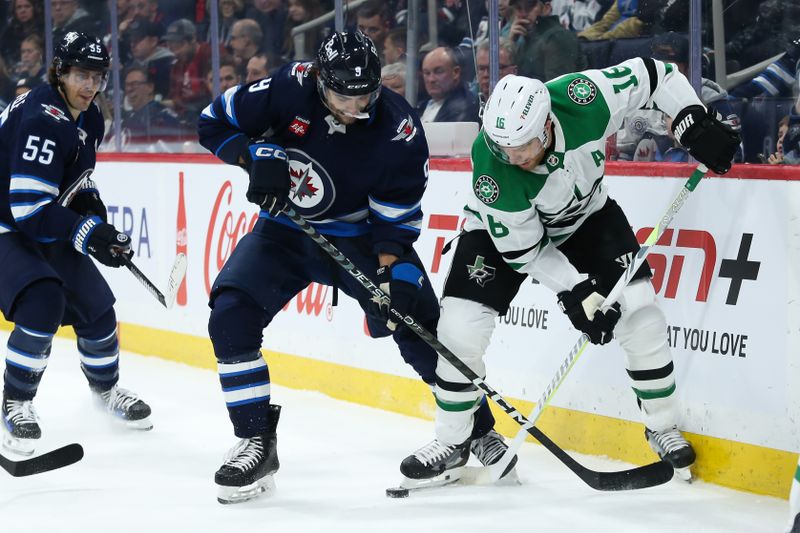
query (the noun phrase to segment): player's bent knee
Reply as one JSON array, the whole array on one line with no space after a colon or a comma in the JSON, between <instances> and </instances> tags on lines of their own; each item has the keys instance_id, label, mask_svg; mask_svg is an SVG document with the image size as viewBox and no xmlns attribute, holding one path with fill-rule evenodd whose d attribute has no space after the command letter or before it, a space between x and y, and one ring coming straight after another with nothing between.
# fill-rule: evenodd
<instances>
[{"instance_id":1,"label":"player's bent knee","mask_svg":"<svg viewBox=\"0 0 800 533\"><path fill-rule=\"evenodd\" d=\"M61 323L66 307L66 297L60 283L54 279L40 279L27 286L17 297L13 309L12 318L15 323L24 327L28 327L38 331L55 332Z\"/></svg>"},{"instance_id":2,"label":"player's bent knee","mask_svg":"<svg viewBox=\"0 0 800 533\"><path fill-rule=\"evenodd\" d=\"M666 321L664 314L658 306L654 304L640 308L627 316L623 314L616 329L617 339L630 356L642 358L658 356L670 358L667 342Z\"/></svg>"},{"instance_id":3,"label":"player's bent knee","mask_svg":"<svg viewBox=\"0 0 800 533\"><path fill-rule=\"evenodd\" d=\"M218 359L224 359L259 350L261 345L263 330L266 326L265 311L245 293L237 289L225 289L217 294L214 299L208 325L208 331Z\"/></svg>"},{"instance_id":4,"label":"player's bent knee","mask_svg":"<svg viewBox=\"0 0 800 533\"><path fill-rule=\"evenodd\" d=\"M648 306L657 305L656 294L651 282L649 278L645 279L637 279L628 284L623 290L619 301L623 318L625 314L632 315L638 310Z\"/></svg>"},{"instance_id":5,"label":"player's bent knee","mask_svg":"<svg viewBox=\"0 0 800 533\"><path fill-rule=\"evenodd\" d=\"M449 350L466 362L470 360L480 359L486 351L496 324L497 311L483 304L465 299L453 297L444 297L441 303L441 316L437 328L439 339Z\"/></svg>"}]
</instances>

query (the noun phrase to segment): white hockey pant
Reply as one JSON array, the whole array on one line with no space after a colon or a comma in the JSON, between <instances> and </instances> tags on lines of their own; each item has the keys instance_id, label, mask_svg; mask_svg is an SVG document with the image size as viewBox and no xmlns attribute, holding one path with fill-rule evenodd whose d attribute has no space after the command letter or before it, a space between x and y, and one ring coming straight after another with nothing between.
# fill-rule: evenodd
<instances>
[{"instance_id":1,"label":"white hockey pant","mask_svg":"<svg viewBox=\"0 0 800 533\"><path fill-rule=\"evenodd\" d=\"M483 358L496 324L498 312L485 305L465 299L453 297L444 297L441 303L441 315L437 328L439 340L462 361L480 377L485 378L485 366ZM474 415L484 395L483 391L476 386L445 359L439 355L436 372L437 381L434 391L436 399L436 418L435 427L437 439L446 444L461 444L469 438L473 429Z\"/></svg>"},{"instance_id":2,"label":"white hockey pant","mask_svg":"<svg viewBox=\"0 0 800 533\"><path fill-rule=\"evenodd\" d=\"M621 317L615 329L616 337L626 353L627 370L632 382L632 387L639 400L644 423L650 430L659 431L669 428L678 423L678 408L675 393L675 382L672 358L668 343L666 318L657 304L655 292L649 279L640 279L632 282L625 288L619 301L621 308Z\"/></svg>"}]
</instances>

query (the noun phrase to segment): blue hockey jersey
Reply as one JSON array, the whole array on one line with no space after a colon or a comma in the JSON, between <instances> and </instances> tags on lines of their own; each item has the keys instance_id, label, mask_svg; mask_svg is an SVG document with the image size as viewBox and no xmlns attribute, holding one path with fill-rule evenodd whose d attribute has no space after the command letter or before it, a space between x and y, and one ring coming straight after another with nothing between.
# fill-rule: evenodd
<instances>
[{"instance_id":1,"label":"blue hockey jersey","mask_svg":"<svg viewBox=\"0 0 800 533\"><path fill-rule=\"evenodd\" d=\"M311 63L292 63L283 67L272 77L227 90L202 112L198 127L201 144L226 163L238 166L240 155L251 139L265 135L284 147L289 158L291 183L290 200L298 213L324 234L340 236L370 235L374 251L403 255L418 237L422 218L420 203L427 183L428 167L428 147L419 117L403 98L390 91L383 91L370 118L346 126L338 123L321 101L316 86L316 76ZM295 227L287 217L280 215L272 221ZM266 211L261 211L261 218L270 218Z\"/></svg>"},{"instance_id":2,"label":"blue hockey jersey","mask_svg":"<svg viewBox=\"0 0 800 533\"><path fill-rule=\"evenodd\" d=\"M98 106L93 103L87 111L80 114L77 121L73 119L64 100L58 91L48 84L40 86L18 97L0 115L0 234L19 231L40 242L67 241L71 239L73 229L81 217L75 212L59 204L60 196L75 183L93 171L96 159L96 149L104 136L104 121Z\"/></svg>"}]
</instances>

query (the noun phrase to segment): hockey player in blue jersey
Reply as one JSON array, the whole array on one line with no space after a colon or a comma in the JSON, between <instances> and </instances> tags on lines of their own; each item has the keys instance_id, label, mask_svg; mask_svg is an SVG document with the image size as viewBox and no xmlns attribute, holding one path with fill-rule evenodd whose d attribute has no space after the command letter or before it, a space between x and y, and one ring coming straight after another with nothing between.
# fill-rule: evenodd
<instances>
[{"instance_id":1,"label":"hockey player in blue jersey","mask_svg":"<svg viewBox=\"0 0 800 533\"><path fill-rule=\"evenodd\" d=\"M340 249L363 272L376 272L374 280L390 293L392 306L404 315L411 314L427 329L433 332L439 315L438 302L413 245L419 235L422 217L420 205L428 178L428 148L418 116L402 97L388 90L381 93L380 64L374 44L360 32L333 33L321 46L315 62L289 64L269 78L227 90L202 112L199 124L200 143L225 162L243 167L249 174L248 200L263 207L257 225L239 244L212 287L209 331L218 363L219 376L236 436L242 439L215 475L222 504L248 500L272 485L272 475L277 471L276 428L281 407L270 402L270 380L268 367L260 352L263 330L286 303L312 281L333 286L356 299L367 313L367 324L372 337L393 336L403 357L429 385L434 383L437 353L407 328L388 321L386 309L377 308L366 291L284 215L281 208L288 203ZM476 438L489 434L494 422L486 405L478 413Z\"/></svg>"},{"instance_id":2,"label":"hockey player in blue jersey","mask_svg":"<svg viewBox=\"0 0 800 533\"><path fill-rule=\"evenodd\" d=\"M150 430L150 407L131 392L118 387L118 346L113 294L89 255L108 267L120 267L122 255L130 254L130 238L106 222L106 210L90 177L104 132L103 118L94 98L106 85L109 60L108 52L99 39L71 31L57 44L47 83L17 97L0 117L0 311L15 326L8 340L2 406L2 430L4 447L23 454L31 454L42 433L32 403L49 358L53 336L60 325L71 325L76 335L82 369L99 404L129 426Z\"/></svg>"}]
</instances>

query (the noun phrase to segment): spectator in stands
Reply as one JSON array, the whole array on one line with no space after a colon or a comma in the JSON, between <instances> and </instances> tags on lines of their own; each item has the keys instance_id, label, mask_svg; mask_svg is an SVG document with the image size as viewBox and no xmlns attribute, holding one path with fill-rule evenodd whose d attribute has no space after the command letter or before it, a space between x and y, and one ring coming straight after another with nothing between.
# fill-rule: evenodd
<instances>
[{"instance_id":1,"label":"spectator in stands","mask_svg":"<svg viewBox=\"0 0 800 533\"><path fill-rule=\"evenodd\" d=\"M13 0L12 13L8 25L4 30L0 39L0 53L8 65L14 65L20 60L20 44L23 39L33 34L43 36L44 32L42 0Z\"/></svg>"},{"instance_id":2,"label":"spectator in stands","mask_svg":"<svg viewBox=\"0 0 800 533\"><path fill-rule=\"evenodd\" d=\"M52 9L53 29L53 42L60 42L65 34L71 31L82 32L92 35L100 34L101 21L90 14L80 6L78 0L52 0L51 5Z\"/></svg>"},{"instance_id":3,"label":"spectator in stands","mask_svg":"<svg viewBox=\"0 0 800 533\"><path fill-rule=\"evenodd\" d=\"M230 45L230 39L234 23L242 18L244 13L244 5L243 0L219 0L219 40L221 44L227 47ZM211 3L209 1L206 8L211 9ZM206 40L210 42L211 38L210 32Z\"/></svg>"},{"instance_id":4,"label":"spectator in stands","mask_svg":"<svg viewBox=\"0 0 800 533\"><path fill-rule=\"evenodd\" d=\"M576 36L561 26L557 17L551 15L551 0L511 0L510 4L514 11L508 37L516 46L515 62L518 66L520 75L535 78L544 82L566 73L582 70L586 68L586 61Z\"/></svg>"},{"instance_id":5,"label":"spectator in stands","mask_svg":"<svg viewBox=\"0 0 800 533\"><path fill-rule=\"evenodd\" d=\"M22 78L17 81L15 88L15 97L25 93L43 83L43 79L36 77L34 78Z\"/></svg>"},{"instance_id":6,"label":"spectator in stands","mask_svg":"<svg viewBox=\"0 0 800 533\"><path fill-rule=\"evenodd\" d=\"M758 154L758 157L761 163L770 164L784 164L783 147L783 141L788 130L789 120L789 115L786 115L779 121L777 133L776 147L776 151L766 157L762 154Z\"/></svg>"},{"instance_id":7,"label":"spectator in stands","mask_svg":"<svg viewBox=\"0 0 800 533\"><path fill-rule=\"evenodd\" d=\"M499 17L498 26L501 36L507 36L513 11L510 6L510 0L498 0L498 13ZM475 42L476 46L488 38L489 27L488 22L488 18L489 0L485 0L485 13L478 25L475 38Z\"/></svg>"},{"instance_id":8,"label":"spectator in stands","mask_svg":"<svg viewBox=\"0 0 800 533\"><path fill-rule=\"evenodd\" d=\"M253 6L246 11L246 17L255 20L259 25L263 33L262 44L261 42L260 49L267 53L277 55L281 54L284 34L284 27L286 23L287 13L283 0L253 0Z\"/></svg>"},{"instance_id":9,"label":"spectator in stands","mask_svg":"<svg viewBox=\"0 0 800 533\"><path fill-rule=\"evenodd\" d=\"M472 35L477 35L480 23L486 13L486 7L485 0L444 0L439 2L441 6L438 12L438 33L439 43L455 48L460 45L472 46Z\"/></svg>"},{"instance_id":10,"label":"spectator in stands","mask_svg":"<svg viewBox=\"0 0 800 533\"><path fill-rule=\"evenodd\" d=\"M799 96L788 117L787 127L786 131L781 140L780 149L783 155L782 160L783 164L790 164L795 165L800 164L800 98Z\"/></svg>"},{"instance_id":11,"label":"spectator in stands","mask_svg":"<svg viewBox=\"0 0 800 533\"><path fill-rule=\"evenodd\" d=\"M39 78L44 80L46 75L46 68L44 64L44 45L42 37L36 34L32 34L23 39L20 45L20 62L15 66L14 79L27 78Z\"/></svg>"},{"instance_id":12,"label":"spectator in stands","mask_svg":"<svg viewBox=\"0 0 800 533\"><path fill-rule=\"evenodd\" d=\"M4 61L0 57L0 112L8 106L15 97L15 84L9 75Z\"/></svg>"},{"instance_id":13,"label":"spectator in stands","mask_svg":"<svg viewBox=\"0 0 800 533\"><path fill-rule=\"evenodd\" d=\"M259 53L263 37L262 30L256 21L251 19L242 19L235 22L231 29L230 40L230 48L235 62L240 73L245 71L250 58Z\"/></svg>"},{"instance_id":14,"label":"spectator in stands","mask_svg":"<svg viewBox=\"0 0 800 533\"><path fill-rule=\"evenodd\" d=\"M170 86L168 94L168 101L163 103L171 106L182 120L191 124L196 123L199 113L208 103L211 98L211 93L207 91L205 81L211 62L211 47L209 43L198 43L195 24L187 19L179 19L170 24L164 37L166 43L169 49L175 56L176 60L171 69L170 76Z\"/></svg>"},{"instance_id":15,"label":"spectator in stands","mask_svg":"<svg viewBox=\"0 0 800 533\"><path fill-rule=\"evenodd\" d=\"M405 28L394 28L387 33L383 45L384 65L405 61L406 57L407 35Z\"/></svg>"},{"instance_id":16,"label":"spectator in stands","mask_svg":"<svg viewBox=\"0 0 800 533\"><path fill-rule=\"evenodd\" d=\"M381 70L381 83L382 87L389 89L405 97L406 69L405 63L399 62L384 65Z\"/></svg>"},{"instance_id":17,"label":"spectator in stands","mask_svg":"<svg viewBox=\"0 0 800 533\"><path fill-rule=\"evenodd\" d=\"M785 97L792 96L793 88L800 77L800 35L792 41L784 54L752 79L734 88L731 92L732 97L751 98L760 96L777 97Z\"/></svg>"},{"instance_id":18,"label":"spectator in stands","mask_svg":"<svg viewBox=\"0 0 800 533\"><path fill-rule=\"evenodd\" d=\"M638 16L638 6L639 2L635 0L616 0L601 19L579 33L578 37L583 39L590 40L612 39L636 37L640 36L644 27L644 23Z\"/></svg>"},{"instance_id":19,"label":"spectator in stands","mask_svg":"<svg viewBox=\"0 0 800 533\"><path fill-rule=\"evenodd\" d=\"M245 84L268 77L269 74L270 64L268 55L264 53L260 53L251 57L247 63Z\"/></svg>"},{"instance_id":20,"label":"spectator in stands","mask_svg":"<svg viewBox=\"0 0 800 533\"><path fill-rule=\"evenodd\" d=\"M241 78L232 59L226 58L220 61L219 75L220 93L222 93L231 88L241 83ZM209 93L213 94L213 73L210 69L206 76L206 83Z\"/></svg>"},{"instance_id":21,"label":"spectator in stands","mask_svg":"<svg viewBox=\"0 0 800 533\"><path fill-rule=\"evenodd\" d=\"M434 49L425 56L422 65L422 72L425 89L430 98L420 103L417 109L423 122L478 122L479 103L477 98L468 88L466 83L461 78L461 70L452 49L445 47L440 47Z\"/></svg>"},{"instance_id":22,"label":"spectator in stands","mask_svg":"<svg viewBox=\"0 0 800 533\"><path fill-rule=\"evenodd\" d=\"M488 40L484 40L478 45L478 49L476 54L477 74L477 86L476 91L480 98L480 102L486 102L490 92L490 81L489 68L490 64L489 49L490 44ZM499 45L499 71L498 80L509 74L517 74L518 69L513 59L514 55L514 46L507 38L500 38Z\"/></svg>"},{"instance_id":23,"label":"spectator in stands","mask_svg":"<svg viewBox=\"0 0 800 533\"><path fill-rule=\"evenodd\" d=\"M580 32L588 28L597 21L598 16L609 6L608 0L603 0L602 3L597 0L552 0L553 11L552 14L558 17L562 26L571 31Z\"/></svg>"},{"instance_id":24,"label":"spectator in stands","mask_svg":"<svg viewBox=\"0 0 800 533\"><path fill-rule=\"evenodd\" d=\"M391 18L386 8L380 0L372 0L362 5L357 11L357 24L358 30L368 36L375 45L382 64L388 64L383 52L384 42L389 31Z\"/></svg>"},{"instance_id":25,"label":"spectator in stands","mask_svg":"<svg viewBox=\"0 0 800 533\"><path fill-rule=\"evenodd\" d=\"M145 18L137 18L130 24L126 33L130 41L133 60L131 66L141 67L147 70L149 80L154 84L156 97L160 100L166 98L169 93L170 83L170 76L172 67L176 60L175 55L166 48L159 45L158 27Z\"/></svg>"},{"instance_id":26,"label":"spectator in stands","mask_svg":"<svg viewBox=\"0 0 800 533\"><path fill-rule=\"evenodd\" d=\"M318 0L288 0L288 13L287 23L284 29L284 38L283 42L282 55L290 60L295 59L309 59L319 47L323 38L323 33L317 29L308 30L304 32L305 50L295 50L294 40L291 33L292 29L304 23L314 19L323 14L323 8Z\"/></svg>"},{"instance_id":27,"label":"spectator in stands","mask_svg":"<svg viewBox=\"0 0 800 533\"><path fill-rule=\"evenodd\" d=\"M182 129L177 117L173 111L155 100L155 87L153 79L149 75L148 70L140 67L132 67L126 71L124 82L125 97L131 109L122 120L121 126L130 141L134 143L151 143L161 139L174 140L181 135Z\"/></svg>"}]
</instances>

